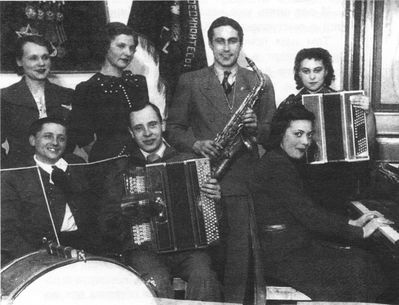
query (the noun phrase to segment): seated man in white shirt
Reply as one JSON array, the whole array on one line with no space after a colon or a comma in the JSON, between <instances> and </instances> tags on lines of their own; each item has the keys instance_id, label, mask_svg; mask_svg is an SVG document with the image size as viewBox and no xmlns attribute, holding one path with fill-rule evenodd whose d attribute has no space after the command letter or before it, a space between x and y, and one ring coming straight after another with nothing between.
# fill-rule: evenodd
<instances>
[{"instance_id":1,"label":"seated man in white shirt","mask_svg":"<svg viewBox=\"0 0 399 305\"><path fill-rule=\"evenodd\" d=\"M95 191L90 188L85 175L85 166L69 164L83 161L74 155L68 156L63 156L67 142L67 128L63 120L48 117L35 121L31 126L29 132L29 142L35 149L35 153L32 157L31 166L6 170L1 171L1 233L2 263L37 250L43 246L42 241L44 237L49 241L53 241L62 245L85 250L92 253L96 251L96 216L90 214L97 209L93 206L98 200Z\"/></svg>"}]
</instances>

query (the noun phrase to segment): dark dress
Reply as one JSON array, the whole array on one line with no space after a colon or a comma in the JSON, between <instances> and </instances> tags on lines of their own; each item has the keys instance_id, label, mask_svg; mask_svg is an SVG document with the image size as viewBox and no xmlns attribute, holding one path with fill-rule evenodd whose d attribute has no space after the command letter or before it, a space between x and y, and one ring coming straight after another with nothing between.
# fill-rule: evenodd
<instances>
[{"instance_id":1,"label":"dark dress","mask_svg":"<svg viewBox=\"0 0 399 305\"><path fill-rule=\"evenodd\" d=\"M337 213L344 215L347 213L347 201L352 200L359 199L365 196L368 192L368 188L370 184L370 169L371 165L369 161L362 161L360 162L333 162L322 164L311 164L307 166L307 173L305 183L314 202ZM290 104L302 104L302 95L311 93L306 88L302 88L296 95L292 94L285 99L279 106L280 108ZM330 93L336 91L329 87L325 87L317 93Z\"/></svg>"},{"instance_id":2,"label":"dark dress","mask_svg":"<svg viewBox=\"0 0 399 305\"><path fill-rule=\"evenodd\" d=\"M97 73L88 80L77 85L74 98L72 103L73 107L71 118L71 135L78 146L82 147L91 143L96 137L96 141L93 146L89 156L89 161L96 161L124 154L124 149L131 136L128 131L129 121L129 111L135 103L148 103L148 90L145 77L141 75L134 75L129 71L125 71L120 78Z\"/></svg>"},{"instance_id":3,"label":"dark dress","mask_svg":"<svg viewBox=\"0 0 399 305\"><path fill-rule=\"evenodd\" d=\"M362 237L362 228L349 225L348 218L329 212L315 204L306 193L301 173L303 164L291 158L281 149L275 149L263 156L254 171L253 176L250 180L249 186L253 194L255 211L258 227L261 246L263 253L264 270L266 278L273 278L284 282L309 296L313 301L354 301L373 302L384 289L385 282L380 269L370 254L360 248L352 247L342 247L337 244L326 241L325 237L332 237L353 242L360 241Z\"/></svg>"},{"instance_id":4,"label":"dark dress","mask_svg":"<svg viewBox=\"0 0 399 305\"><path fill-rule=\"evenodd\" d=\"M2 157L2 167L17 167L26 165L31 159L35 150L29 143L28 137L29 127L35 120L39 119L39 113L36 102L25 81L24 77L18 82L1 90L0 94L1 100L1 143L7 140L9 145L9 151L7 155ZM45 99L47 116L60 118L65 120L69 118L71 107L71 101L73 94L73 90L59 86L46 80L44 93ZM73 151L72 147L68 150Z\"/></svg>"}]
</instances>

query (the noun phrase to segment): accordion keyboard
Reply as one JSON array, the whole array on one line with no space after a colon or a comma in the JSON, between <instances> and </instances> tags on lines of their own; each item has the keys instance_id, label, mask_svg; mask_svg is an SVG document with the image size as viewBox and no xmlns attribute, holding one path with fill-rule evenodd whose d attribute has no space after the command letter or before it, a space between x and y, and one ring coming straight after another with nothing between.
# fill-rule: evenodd
<instances>
[{"instance_id":1,"label":"accordion keyboard","mask_svg":"<svg viewBox=\"0 0 399 305\"><path fill-rule=\"evenodd\" d=\"M368 152L368 146L366 132L365 117L364 112L365 111L360 108L356 107L352 107L353 119L353 127L355 147L355 155L358 156Z\"/></svg>"},{"instance_id":2,"label":"accordion keyboard","mask_svg":"<svg viewBox=\"0 0 399 305\"><path fill-rule=\"evenodd\" d=\"M204 193L200 192L200 203L202 208L202 212L204 216L205 224L204 222L205 227L205 231L207 243L210 244L218 240L219 238L218 222L217 217L215 203L210 198L206 197ZM198 181L200 186L210 179L210 173L211 173L209 160L205 159L200 159L196 161L197 163L197 169Z\"/></svg>"}]
</instances>

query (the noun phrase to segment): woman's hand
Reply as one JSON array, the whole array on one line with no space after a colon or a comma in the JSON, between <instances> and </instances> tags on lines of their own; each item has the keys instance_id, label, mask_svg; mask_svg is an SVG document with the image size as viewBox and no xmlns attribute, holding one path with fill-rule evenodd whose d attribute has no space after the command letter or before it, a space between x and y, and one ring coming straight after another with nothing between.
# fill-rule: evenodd
<instances>
[{"instance_id":1,"label":"woman's hand","mask_svg":"<svg viewBox=\"0 0 399 305\"><path fill-rule=\"evenodd\" d=\"M384 217L380 212L376 211L371 211L369 212L364 214L359 218L355 220L349 220L349 224L354 226L361 227L362 227L368 222L374 218L378 218L379 217L383 218Z\"/></svg>"},{"instance_id":2,"label":"woman's hand","mask_svg":"<svg viewBox=\"0 0 399 305\"><path fill-rule=\"evenodd\" d=\"M363 95L352 95L351 97L350 95L350 100L354 106L363 109L367 115L370 111L370 101L368 97Z\"/></svg>"},{"instance_id":3,"label":"woman's hand","mask_svg":"<svg viewBox=\"0 0 399 305\"><path fill-rule=\"evenodd\" d=\"M374 218L367 222L365 226L363 226L363 236L364 238L368 238L370 236L379 228L384 226L393 224L393 222L389 220L382 217L377 217L379 218Z\"/></svg>"}]
</instances>

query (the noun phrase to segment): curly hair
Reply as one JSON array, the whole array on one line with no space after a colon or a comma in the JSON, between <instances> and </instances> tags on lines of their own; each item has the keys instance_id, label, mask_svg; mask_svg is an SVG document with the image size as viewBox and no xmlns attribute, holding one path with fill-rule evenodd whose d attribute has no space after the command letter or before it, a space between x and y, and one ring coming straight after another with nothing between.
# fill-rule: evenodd
<instances>
[{"instance_id":1,"label":"curly hair","mask_svg":"<svg viewBox=\"0 0 399 305\"><path fill-rule=\"evenodd\" d=\"M288 104L278 108L274 115L272 119L271 126L271 130L268 142L265 146L267 150L271 150L279 147L285 133L291 122L297 120L308 120L314 123L315 117L313 113L305 108L302 104Z\"/></svg>"},{"instance_id":2,"label":"curly hair","mask_svg":"<svg viewBox=\"0 0 399 305\"><path fill-rule=\"evenodd\" d=\"M49 54L53 53L54 49L50 42L43 37L44 36L36 35L26 35L28 36L23 36L17 39L15 46L14 52L16 61L17 60L21 60L23 56L24 52L24 48L25 44L30 42L43 47L47 48ZM20 76L24 74L24 72L23 68L19 66L16 63L15 68L16 73Z\"/></svg>"},{"instance_id":3,"label":"curly hair","mask_svg":"<svg viewBox=\"0 0 399 305\"><path fill-rule=\"evenodd\" d=\"M327 71L327 75L324 82L326 86L330 86L332 82L335 78L334 70L332 64L332 57L329 52L325 49L321 48L307 48L300 50L297 54L295 58L294 67L294 77L296 84L296 88L299 89L303 87L303 83L299 75L301 62L305 59L310 59L321 60L324 66Z\"/></svg>"},{"instance_id":4,"label":"curly hair","mask_svg":"<svg viewBox=\"0 0 399 305\"><path fill-rule=\"evenodd\" d=\"M127 35L133 37L135 48L138 44L138 36L136 32L131 28L123 23L117 22L111 22L106 25L104 29L100 30L98 44L98 49L95 55L96 58L99 63L103 63L103 62L110 47L111 42L119 35Z\"/></svg>"}]
</instances>

